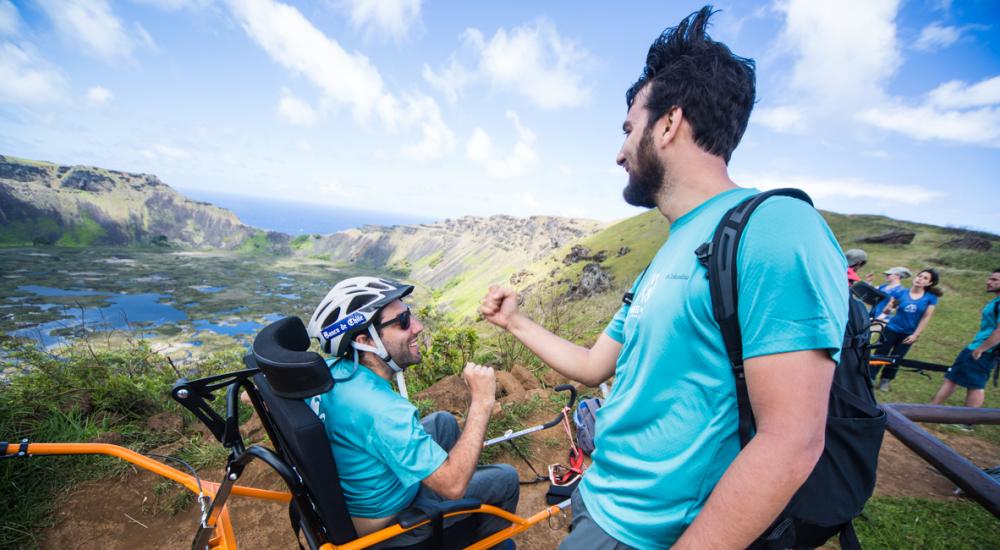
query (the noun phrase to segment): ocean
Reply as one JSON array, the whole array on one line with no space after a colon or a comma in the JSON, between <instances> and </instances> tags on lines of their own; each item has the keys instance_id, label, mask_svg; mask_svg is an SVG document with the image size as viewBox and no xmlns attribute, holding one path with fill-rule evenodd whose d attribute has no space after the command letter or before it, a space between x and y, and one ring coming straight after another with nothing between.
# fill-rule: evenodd
<instances>
[{"instance_id":1,"label":"ocean","mask_svg":"<svg viewBox=\"0 0 1000 550\"><path fill-rule=\"evenodd\" d=\"M274 199L269 199L199 190L179 190L180 193L192 199L210 203L234 212L243 223L257 228L281 232L292 235L313 234L327 234L368 224L384 226L429 223L437 220L424 216L344 208Z\"/></svg>"}]
</instances>

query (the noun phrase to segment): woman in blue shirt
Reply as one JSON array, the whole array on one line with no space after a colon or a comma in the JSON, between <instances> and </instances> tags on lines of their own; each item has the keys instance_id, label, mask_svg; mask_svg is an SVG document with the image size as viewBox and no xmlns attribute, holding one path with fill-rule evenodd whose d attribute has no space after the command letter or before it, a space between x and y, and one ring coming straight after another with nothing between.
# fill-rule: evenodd
<instances>
[{"instance_id":1,"label":"woman in blue shirt","mask_svg":"<svg viewBox=\"0 0 1000 550\"><path fill-rule=\"evenodd\" d=\"M926 327L935 309L939 297L942 293L938 287L939 275L934 269L924 269L917 274L909 291L895 295L889 307L896 306L896 312L883 331L883 340L874 353L880 355L890 355L902 359ZM878 389L884 391L889 389L890 381L894 379L898 371L897 365L883 367Z\"/></svg>"}]
</instances>

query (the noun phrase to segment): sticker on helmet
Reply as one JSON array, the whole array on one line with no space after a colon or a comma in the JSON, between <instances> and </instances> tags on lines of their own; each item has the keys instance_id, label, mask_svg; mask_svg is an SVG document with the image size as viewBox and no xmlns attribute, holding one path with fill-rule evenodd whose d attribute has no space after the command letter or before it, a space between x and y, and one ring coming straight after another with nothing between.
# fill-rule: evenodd
<instances>
[{"instance_id":1,"label":"sticker on helmet","mask_svg":"<svg viewBox=\"0 0 1000 550\"><path fill-rule=\"evenodd\" d=\"M364 324L366 320L365 316L359 312L355 312L349 316L322 329L321 333L324 338L328 340L332 340L339 335L351 329Z\"/></svg>"}]
</instances>

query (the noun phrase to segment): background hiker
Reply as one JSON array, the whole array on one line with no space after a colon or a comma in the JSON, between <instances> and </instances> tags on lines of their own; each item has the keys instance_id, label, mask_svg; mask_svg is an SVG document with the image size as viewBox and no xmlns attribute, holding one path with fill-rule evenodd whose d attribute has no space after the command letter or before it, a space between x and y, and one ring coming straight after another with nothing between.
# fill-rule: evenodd
<instances>
[{"instance_id":1,"label":"background hiker","mask_svg":"<svg viewBox=\"0 0 1000 550\"><path fill-rule=\"evenodd\" d=\"M436 412L418 421L416 407L391 388L390 380L395 373L421 361L418 338L424 327L401 300L413 290L413 286L374 277L354 277L337 283L317 307L308 326L309 335L319 341L323 351L333 356L329 363L335 383L329 392L309 399L309 403L325 425L339 472L345 498L359 537L392 524L397 513L418 503L472 497L514 513L519 495L517 471L507 464L476 467L495 399L495 379L493 369L469 363L462 374L470 390L471 402L463 430L449 412ZM429 525L390 539L385 547L408 545L430 537ZM498 517L484 515L477 534L481 538L510 525Z\"/></svg>"},{"instance_id":2,"label":"background hiker","mask_svg":"<svg viewBox=\"0 0 1000 550\"><path fill-rule=\"evenodd\" d=\"M905 267L897 266L889 269L884 272L886 282L876 287L881 291L887 294L886 298L871 308L870 316L874 319L887 319L889 315L886 310L892 298L909 290L901 284L901 280L911 276L910 270Z\"/></svg>"},{"instance_id":3,"label":"background hiker","mask_svg":"<svg viewBox=\"0 0 1000 550\"><path fill-rule=\"evenodd\" d=\"M968 407L981 407L985 398L985 386L992 369L997 367L1000 338L1000 268L993 271L986 281L986 290L996 296L982 309L980 329L976 334L972 342L958 354L953 365L945 374L945 380L930 403L934 404L943 404L959 385L967 389L965 404Z\"/></svg>"},{"instance_id":4,"label":"background hiker","mask_svg":"<svg viewBox=\"0 0 1000 550\"><path fill-rule=\"evenodd\" d=\"M616 161L629 173L623 196L629 204L657 209L670 223L670 236L631 290L632 303L623 305L590 349L557 337L519 312L515 291L494 287L485 296L480 310L488 321L509 331L555 371L593 387L614 375L616 380L597 416L593 461L573 497L573 528L560 549L667 548L745 548L773 522L813 468L822 451L830 384L847 321L848 289L842 282L847 265L833 234L816 210L802 200L786 197L769 198L751 217L741 244L739 317L747 321L743 332L746 377L758 431L748 446L740 451L735 383L721 334L713 316L706 271L693 252L710 238L725 212L757 191L735 186L726 166L746 127L755 98L754 61L737 56L705 33L712 10L707 6L666 31L651 45L642 74L626 93L628 112L623 127L626 137Z\"/></svg>"},{"instance_id":5,"label":"background hiker","mask_svg":"<svg viewBox=\"0 0 1000 550\"><path fill-rule=\"evenodd\" d=\"M867 254L863 249L848 249L844 254L848 264L847 270L848 284L850 285L861 280L858 270L866 264L868 259Z\"/></svg>"},{"instance_id":6,"label":"background hiker","mask_svg":"<svg viewBox=\"0 0 1000 550\"><path fill-rule=\"evenodd\" d=\"M924 269L917 274L908 292L898 292L890 303L889 308L895 308L895 313L890 319L882 333L882 342L874 352L879 355L888 355L902 360L926 328L935 310L941 291L937 286L939 279L938 273L932 269ZM883 366L878 389L886 392L899 369L897 364ZM879 371L875 369L872 373L873 380Z\"/></svg>"}]
</instances>

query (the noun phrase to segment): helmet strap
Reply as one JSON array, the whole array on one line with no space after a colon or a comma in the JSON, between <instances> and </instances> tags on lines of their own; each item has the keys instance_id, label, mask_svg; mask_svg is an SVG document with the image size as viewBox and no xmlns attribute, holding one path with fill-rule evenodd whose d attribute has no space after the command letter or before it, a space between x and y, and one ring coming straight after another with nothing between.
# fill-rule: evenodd
<instances>
[{"instance_id":1,"label":"helmet strap","mask_svg":"<svg viewBox=\"0 0 1000 550\"><path fill-rule=\"evenodd\" d=\"M375 347L362 344L352 340L351 344L354 348L356 354L358 350L363 351L367 351L375 354L389 366L393 373L400 373L403 369L396 364L385 347L374 326L369 325L368 330L369 335L376 345Z\"/></svg>"}]
</instances>

